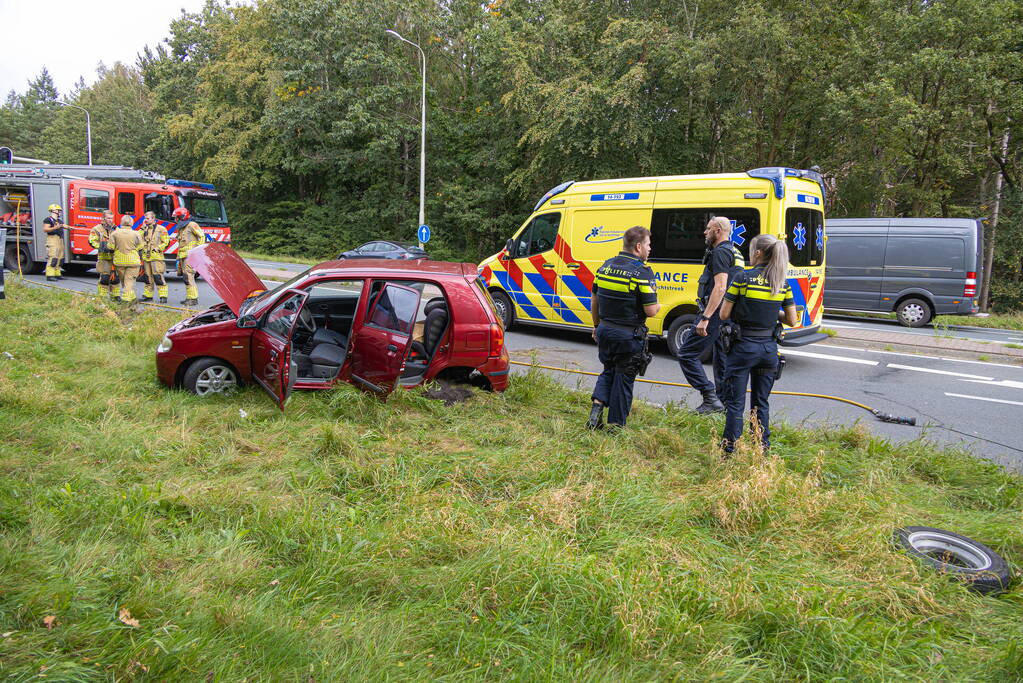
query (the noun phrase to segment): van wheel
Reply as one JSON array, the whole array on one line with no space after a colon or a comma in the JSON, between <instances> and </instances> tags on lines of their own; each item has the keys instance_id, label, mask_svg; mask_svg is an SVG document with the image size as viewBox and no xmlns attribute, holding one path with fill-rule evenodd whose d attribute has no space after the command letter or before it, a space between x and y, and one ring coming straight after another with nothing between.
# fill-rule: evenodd
<instances>
[{"instance_id":1,"label":"van wheel","mask_svg":"<svg viewBox=\"0 0 1023 683\"><path fill-rule=\"evenodd\" d=\"M226 394L234 391L241 385L236 372L229 363L215 358L204 358L193 363L184 374L182 385L185 389L199 396L207 396L213 394Z\"/></svg>"},{"instance_id":2,"label":"van wheel","mask_svg":"<svg viewBox=\"0 0 1023 683\"><path fill-rule=\"evenodd\" d=\"M509 297L502 291L494 289L490 291L494 306L506 330L511 327L514 321L514 309Z\"/></svg>"},{"instance_id":3,"label":"van wheel","mask_svg":"<svg viewBox=\"0 0 1023 683\"><path fill-rule=\"evenodd\" d=\"M908 298L899 303L895 311L900 324L910 327L921 327L927 324L931 320L932 316L931 308L927 302L918 298Z\"/></svg>"},{"instance_id":4,"label":"van wheel","mask_svg":"<svg viewBox=\"0 0 1023 683\"><path fill-rule=\"evenodd\" d=\"M677 359L685 336L695 323L696 315L683 315L675 319L668 328L666 339L669 352L673 357ZM710 363L713 357L713 346L710 346L702 355L700 359L702 363Z\"/></svg>"}]
</instances>

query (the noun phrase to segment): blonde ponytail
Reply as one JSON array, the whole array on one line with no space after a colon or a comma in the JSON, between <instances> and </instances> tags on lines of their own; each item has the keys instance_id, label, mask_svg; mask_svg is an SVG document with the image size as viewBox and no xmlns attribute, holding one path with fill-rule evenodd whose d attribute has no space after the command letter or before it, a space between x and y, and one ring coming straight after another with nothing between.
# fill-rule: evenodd
<instances>
[{"instance_id":1,"label":"blonde ponytail","mask_svg":"<svg viewBox=\"0 0 1023 683\"><path fill-rule=\"evenodd\" d=\"M773 294L778 294L784 287L786 280L788 261L789 260L787 246L773 235L761 234L754 237L750 245L751 260L755 258L757 251L761 252L762 259L757 261L752 265L763 265L763 273L769 284Z\"/></svg>"}]
</instances>

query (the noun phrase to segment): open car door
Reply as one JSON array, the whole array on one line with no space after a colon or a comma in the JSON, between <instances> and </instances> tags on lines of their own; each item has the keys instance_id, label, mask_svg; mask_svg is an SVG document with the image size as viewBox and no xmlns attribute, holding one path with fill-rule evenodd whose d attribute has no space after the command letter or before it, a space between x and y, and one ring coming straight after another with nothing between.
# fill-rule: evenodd
<instances>
[{"instance_id":1,"label":"open car door","mask_svg":"<svg viewBox=\"0 0 1023 683\"><path fill-rule=\"evenodd\" d=\"M285 293L265 316L261 325L253 331L251 345L251 365L253 378L275 399L282 411L289 397L297 376L297 365L292 361L291 341L295 328L299 323L300 314L308 296L307 292L292 290Z\"/></svg>"},{"instance_id":2,"label":"open car door","mask_svg":"<svg viewBox=\"0 0 1023 683\"><path fill-rule=\"evenodd\" d=\"M420 292L412 288L388 282L370 304L364 323L355 334L350 353L352 360L351 379L359 386L379 394L387 394L393 389L404 366L419 305Z\"/></svg>"}]
</instances>

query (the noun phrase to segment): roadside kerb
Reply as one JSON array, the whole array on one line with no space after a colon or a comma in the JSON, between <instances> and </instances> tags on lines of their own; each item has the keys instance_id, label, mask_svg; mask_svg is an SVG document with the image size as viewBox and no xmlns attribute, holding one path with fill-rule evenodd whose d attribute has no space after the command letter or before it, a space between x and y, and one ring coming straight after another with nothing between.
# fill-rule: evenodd
<instances>
[{"instance_id":1,"label":"roadside kerb","mask_svg":"<svg viewBox=\"0 0 1023 683\"><path fill-rule=\"evenodd\" d=\"M1023 349L1012 348L996 342L982 343L974 341L936 336L930 337L923 335L845 328L837 330L834 338L872 342L876 343L950 350L980 354L993 354L1023 358Z\"/></svg>"}]
</instances>

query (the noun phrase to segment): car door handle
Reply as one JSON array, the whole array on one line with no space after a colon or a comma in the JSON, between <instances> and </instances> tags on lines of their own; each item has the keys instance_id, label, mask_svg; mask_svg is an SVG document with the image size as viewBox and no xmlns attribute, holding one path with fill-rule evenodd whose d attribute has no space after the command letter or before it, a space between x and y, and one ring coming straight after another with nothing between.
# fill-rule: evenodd
<instances>
[{"instance_id":1,"label":"car door handle","mask_svg":"<svg viewBox=\"0 0 1023 683\"><path fill-rule=\"evenodd\" d=\"M392 344L388 344L388 346L386 347L389 352L396 352L398 351L398 347L396 345Z\"/></svg>"},{"instance_id":2,"label":"car door handle","mask_svg":"<svg viewBox=\"0 0 1023 683\"><path fill-rule=\"evenodd\" d=\"M567 267L571 269L578 269L580 268L582 264L578 263L569 263L568 262Z\"/></svg>"},{"instance_id":3,"label":"car door handle","mask_svg":"<svg viewBox=\"0 0 1023 683\"><path fill-rule=\"evenodd\" d=\"M555 268L554 264L548 263L544 263L541 267L545 269L553 269Z\"/></svg>"}]
</instances>

